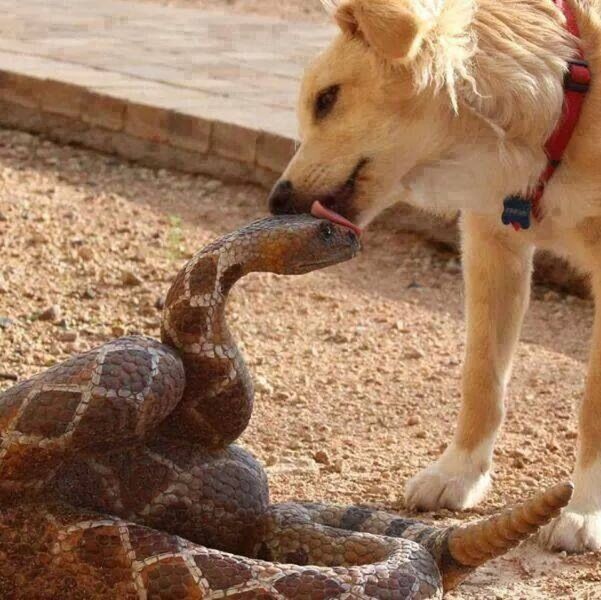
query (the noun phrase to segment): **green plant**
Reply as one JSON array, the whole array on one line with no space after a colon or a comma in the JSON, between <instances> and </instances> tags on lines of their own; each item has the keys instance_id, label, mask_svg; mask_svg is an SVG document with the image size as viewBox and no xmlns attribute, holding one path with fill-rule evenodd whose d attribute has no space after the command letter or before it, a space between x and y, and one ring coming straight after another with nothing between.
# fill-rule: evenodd
<instances>
[{"instance_id":1,"label":"green plant","mask_svg":"<svg viewBox=\"0 0 601 600\"><path fill-rule=\"evenodd\" d=\"M171 260L178 260L182 258L183 254L183 234L181 226L182 222L181 217L174 215L169 215L169 228L167 234L167 251L168 255Z\"/></svg>"}]
</instances>

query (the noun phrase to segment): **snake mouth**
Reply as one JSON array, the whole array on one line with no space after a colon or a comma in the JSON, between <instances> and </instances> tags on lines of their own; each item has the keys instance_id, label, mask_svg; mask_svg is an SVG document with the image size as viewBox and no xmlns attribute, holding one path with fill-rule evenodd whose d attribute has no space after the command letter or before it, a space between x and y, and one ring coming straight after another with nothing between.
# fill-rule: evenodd
<instances>
[{"instance_id":1,"label":"snake mouth","mask_svg":"<svg viewBox=\"0 0 601 600\"><path fill-rule=\"evenodd\" d=\"M350 260L358 254L358 250L326 260L302 263L298 268L298 273L300 274L322 269Z\"/></svg>"},{"instance_id":2,"label":"snake mouth","mask_svg":"<svg viewBox=\"0 0 601 600\"><path fill-rule=\"evenodd\" d=\"M348 246L333 253L330 252L326 257L319 259L307 261L298 264L295 270L296 274L302 274L322 269L342 263L351 260L361 252L361 243L358 236L349 230L349 242Z\"/></svg>"}]
</instances>

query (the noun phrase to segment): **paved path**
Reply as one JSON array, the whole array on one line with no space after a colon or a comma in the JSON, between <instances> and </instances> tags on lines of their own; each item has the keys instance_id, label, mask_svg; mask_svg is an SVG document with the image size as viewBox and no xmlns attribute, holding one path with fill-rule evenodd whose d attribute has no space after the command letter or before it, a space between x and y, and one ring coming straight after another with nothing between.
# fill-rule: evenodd
<instances>
[{"instance_id":1,"label":"paved path","mask_svg":"<svg viewBox=\"0 0 601 600\"><path fill-rule=\"evenodd\" d=\"M327 43L334 29L326 25L290 23L262 17L208 13L203 11L116 0L0 0L0 99L6 102L0 121L42 130L56 137L69 138L123 154L147 154L157 162L169 160L169 146L201 157L178 155L175 166L252 179L268 184L289 159L295 132L294 104L304 63ZM105 139L107 130L119 141ZM139 140L155 145L143 149ZM62 119L52 119L48 115L59 115ZM72 128L64 119L75 121ZM78 136L71 130L79 128Z\"/></svg>"}]
</instances>

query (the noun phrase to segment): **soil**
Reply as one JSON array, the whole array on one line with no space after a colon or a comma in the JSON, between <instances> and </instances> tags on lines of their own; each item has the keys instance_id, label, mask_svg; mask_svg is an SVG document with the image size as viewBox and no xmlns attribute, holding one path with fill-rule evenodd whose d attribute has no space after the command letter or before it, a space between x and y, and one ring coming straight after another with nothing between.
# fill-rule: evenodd
<instances>
[{"instance_id":1,"label":"soil","mask_svg":"<svg viewBox=\"0 0 601 600\"><path fill-rule=\"evenodd\" d=\"M435 458L449 439L459 406L459 386L464 334L462 283L458 259L414 235L394 231L383 217L364 237L364 252L352 262L300 277L253 275L240 282L232 296L229 319L251 367L257 386L257 403L251 424L241 441L267 465L273 500L304 499L344 503L365 503L403 512L403 486L406 479ZM158 337L161 314L157 306L185 259L211 239L265 213L265 193L255 187L226 185L208 178L142 168L114 158L70 147L62 147L21 132L0 132L0 390L54 363L119 335L139 333ZM491 513L544 487L570 477L577 429L574 412L582 391L592 312L591 303L536 286L516 361L505 426L495 453L494 489L479 509L460 514L443 511L422 516L448 524ZM601 598L601 565L595 555L569 556L544 553L532 542L477 572L450 599Z\"/></svg>"}]
</instances>

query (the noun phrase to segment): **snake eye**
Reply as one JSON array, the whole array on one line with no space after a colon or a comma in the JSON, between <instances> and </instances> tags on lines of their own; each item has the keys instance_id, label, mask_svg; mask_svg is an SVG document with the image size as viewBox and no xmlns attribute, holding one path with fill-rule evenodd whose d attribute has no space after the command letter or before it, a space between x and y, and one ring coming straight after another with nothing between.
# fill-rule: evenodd
<instances>
[{"instance_id":1,"label":"snake eye","mask_svg":"<svg viewBox=\"0 0 601 600\"><path fill-rule=\"evenodd\" d=\"M324 223L321 227L320 231L321 235L325 240L329 240L334 234L334 230L331 224L327 223Z\"/></svg>"}]
</instances>

